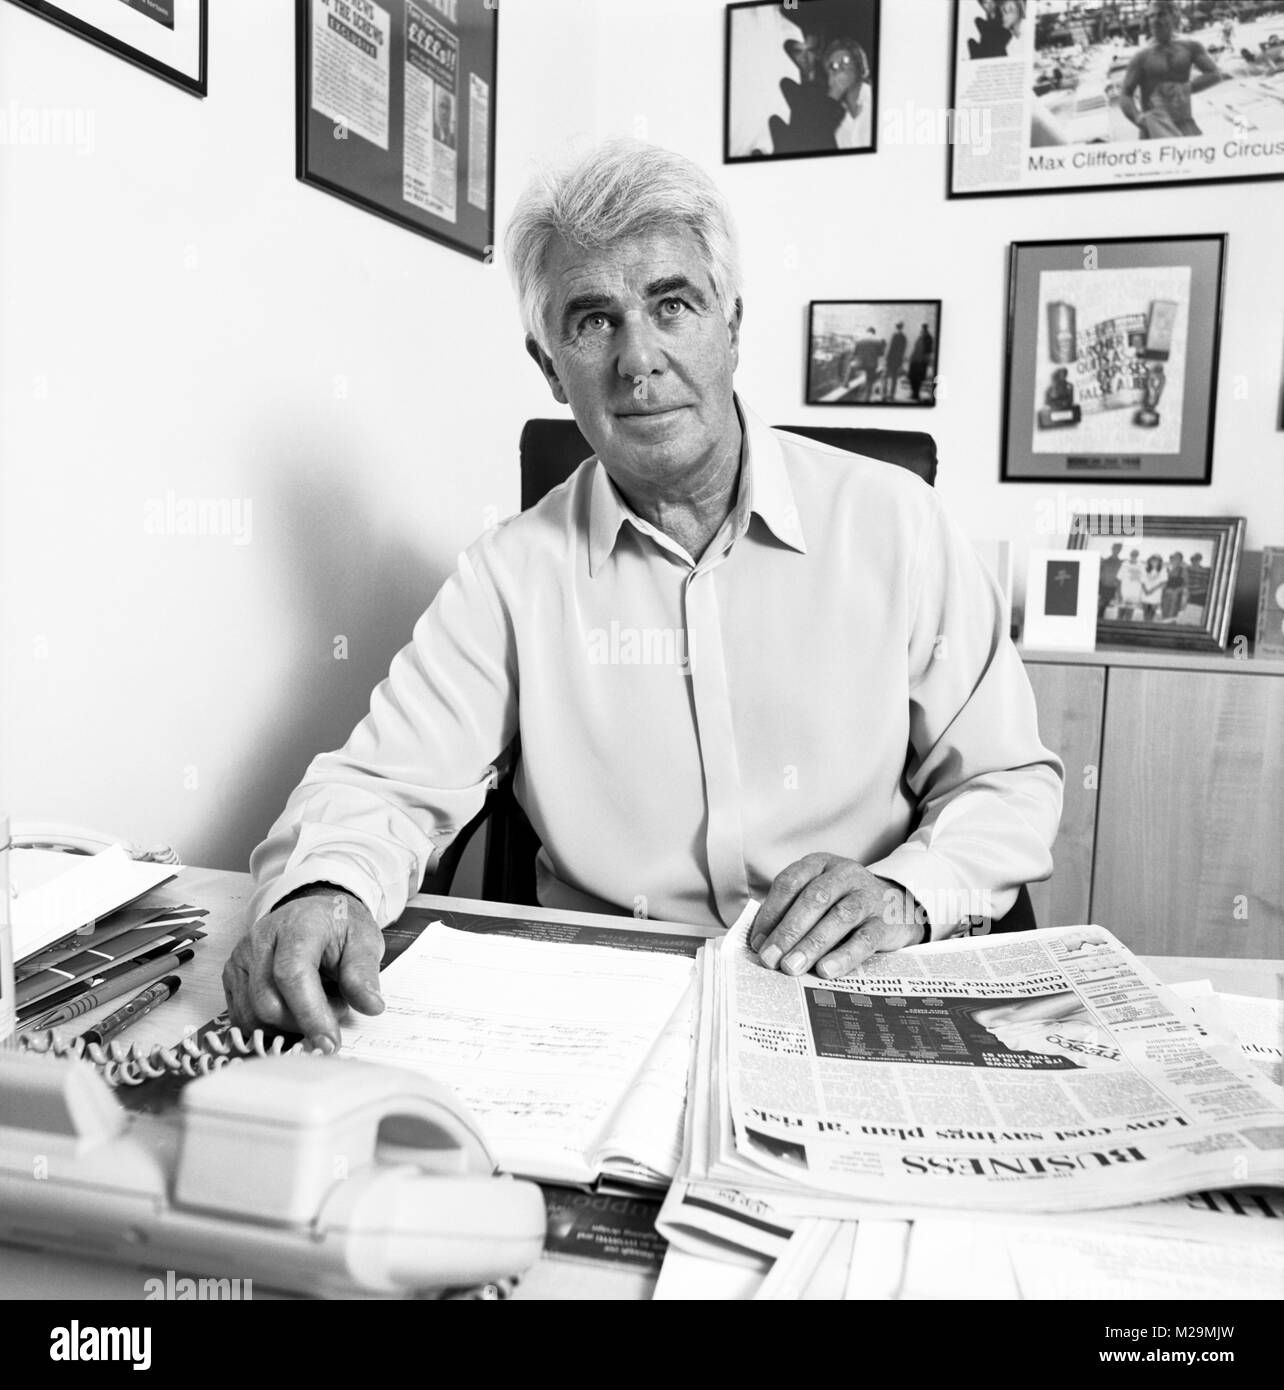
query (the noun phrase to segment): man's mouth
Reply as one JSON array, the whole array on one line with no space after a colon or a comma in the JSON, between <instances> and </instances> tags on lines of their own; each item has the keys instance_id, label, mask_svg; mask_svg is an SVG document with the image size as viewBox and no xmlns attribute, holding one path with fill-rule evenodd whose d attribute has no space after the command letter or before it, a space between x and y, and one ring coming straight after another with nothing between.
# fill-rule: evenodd
<instances>
[{"instance_id":1,"label":"man's mouth","mask_svg":"<svg viewBox=\"0 0 1284 1390\"><path fill-rule=\"evenodd\" d=\"M686 407L681 405L673 405L671 406L653 406L646 409L634 410L623 410L616 413L622 418L649 417L673 413Z\"/></svg>"}]
</instances>

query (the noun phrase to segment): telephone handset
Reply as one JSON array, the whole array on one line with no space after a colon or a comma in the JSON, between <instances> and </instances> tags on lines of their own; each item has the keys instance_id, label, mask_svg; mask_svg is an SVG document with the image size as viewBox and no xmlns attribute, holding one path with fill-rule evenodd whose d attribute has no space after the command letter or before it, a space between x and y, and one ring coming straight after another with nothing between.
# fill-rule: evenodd
<instances>
[{"instance_id":1,"label":"telephone handset","mask_svg":"<svg viewBox=\"0 0 1284 1390\"><path fill-rule=\"evenodd\" d=\"M416 1072L351 1059L308 1055L259 1058L197 1078L181 1092L180 1123L126 1112L91 1065L0 1049L0 1241L217 1278L250 1278L267 1288L329 1296L412 1295L501 1282L526 1270L541 1254L546 1221L542 1195L536 1185L495 1175L494 1164L473 1122L449 1091Z\"/></svg>"}]
</instances>

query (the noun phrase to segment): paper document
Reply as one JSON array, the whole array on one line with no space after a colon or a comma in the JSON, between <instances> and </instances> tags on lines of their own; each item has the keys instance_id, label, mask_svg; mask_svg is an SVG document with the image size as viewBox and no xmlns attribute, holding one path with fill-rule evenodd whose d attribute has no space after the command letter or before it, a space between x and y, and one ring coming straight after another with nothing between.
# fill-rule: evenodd
<instances>
[{"instance_id":1,"label":"paper document","mask_svg":"<svg viewBox=\"0 0 1284 1390\"><path fill-rule=\"evenodd\" d=\"M175 867L133 860L121 846L113 846L94 855L78 855L49 850L11 849L9 869L15 961L20 961L105 916L175 876Z\"/></svg>"},{"instance_id":2,"label":"paper document","mask_svg":"<svg viewBox=\"0 0 1284 1390\"><path fill-rule=\"evenodd\" d=\"M601 1168L596 1158L606 1140L619 1137L618 1110L633 1087L659 1138L656 1154L642 1156L643 1165L664 1154L680 1126L684 1087L674 1091L645 1066L682 1001L693 972L690 958L644 951L476 934L433 923L381 974L385 1013L373 1019L354 1015L343 1029L343 1050L349 1055L423 1070L450 1087L475 1118L501 1168L554 1181L592 1182ZM671 1109L657 1119L659 1095L666 1095Z\"/></svg>"}]
</instances>

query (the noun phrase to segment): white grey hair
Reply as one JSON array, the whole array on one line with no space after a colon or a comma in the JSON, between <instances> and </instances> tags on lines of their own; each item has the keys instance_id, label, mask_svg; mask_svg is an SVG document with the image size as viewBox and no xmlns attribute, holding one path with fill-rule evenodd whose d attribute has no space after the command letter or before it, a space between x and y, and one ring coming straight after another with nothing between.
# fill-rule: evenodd
<instances>
[{"instance_id":1,"label":"white grey hair","mask_svg":"<svg viewBox=\"0 0 1284 1390\"><path fill-rule=\"evenodd\" d=\"M719 307L729 320L741 296L741 278L734 227L728 205L708 174L691 160L672 151L637 140L620 138L607 141L562 166L544 169L533 178L520 197L505 232L505 252L525 331L545 348L545 317L551 296L544 269L548 253L556 240L583 250L597 250L622 240L684 224L691 232L702 250Z\"/></svg>"}]
</instances>

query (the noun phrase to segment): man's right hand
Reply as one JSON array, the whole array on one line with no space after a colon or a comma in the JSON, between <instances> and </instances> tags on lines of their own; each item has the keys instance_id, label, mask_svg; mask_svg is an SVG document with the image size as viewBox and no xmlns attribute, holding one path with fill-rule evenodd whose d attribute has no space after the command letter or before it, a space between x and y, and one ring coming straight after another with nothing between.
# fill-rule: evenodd
<instances>
[{"instance_id":1,"label":"man's right hand","mask_svg":"<svg viewBox=\"0 0 1284 1390\"><path fill-rule=\"evenodd\" d=\"M356 1011L369 1015L382 1013L384 1006L378 987L378 972L384 949L384 939L368 909L358 898L331 885L319 885L292 897L255 922L237 944L223 970L223 982L231 1022L245 1030L264 1025L284 1031L302 1033L315 1049L336 1052L341 1044L340 1026L321 982L324 976L337 981L344 1000Z\"/></svg>"}]
</instances>

